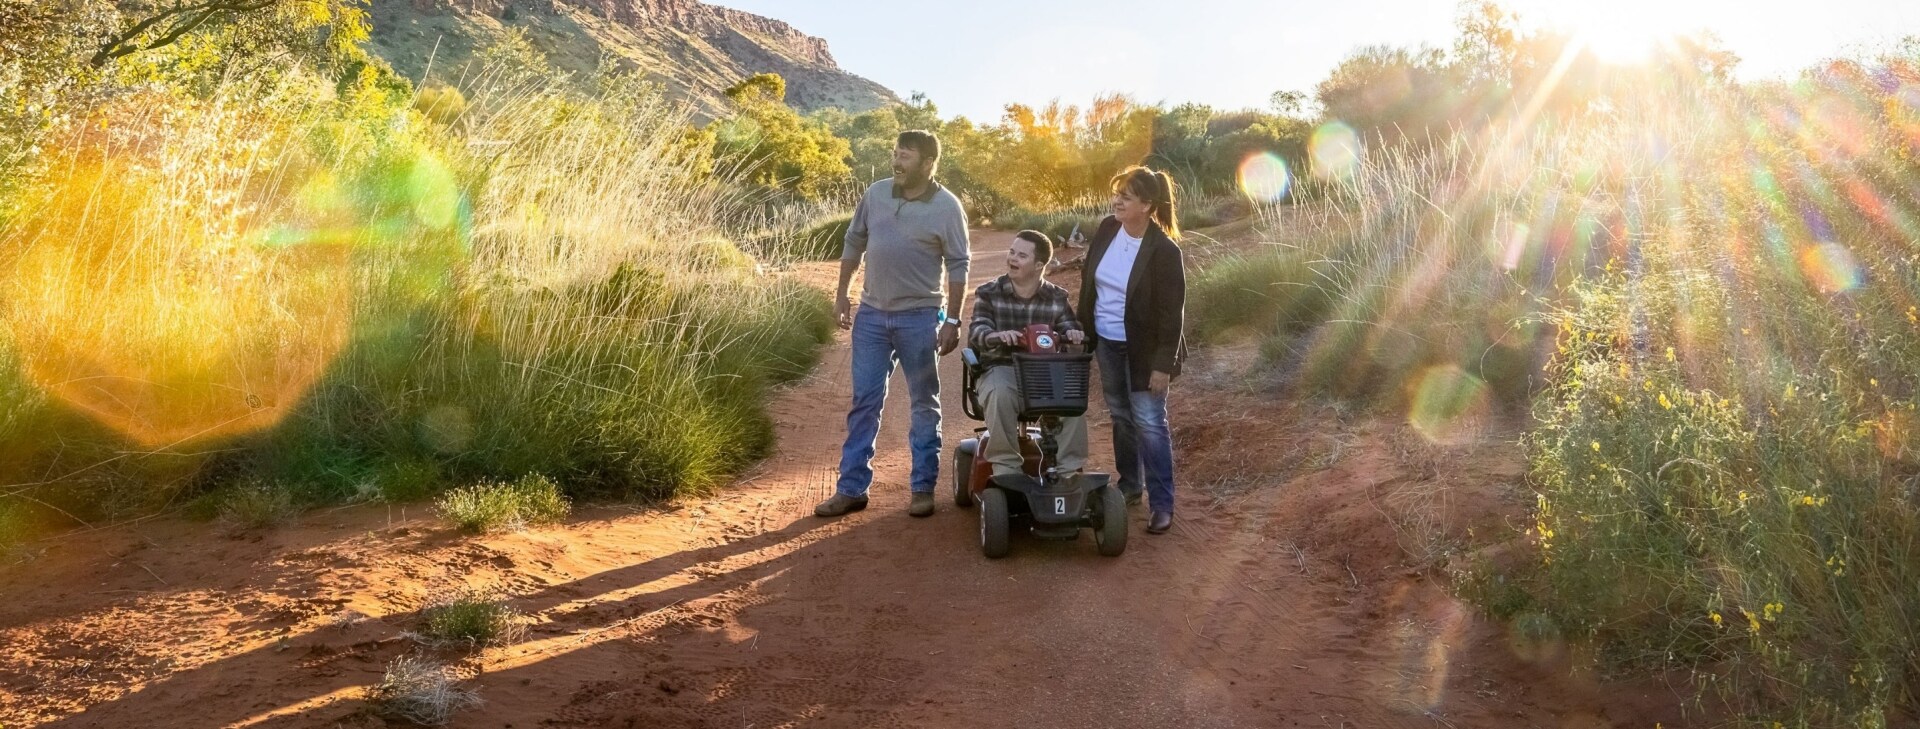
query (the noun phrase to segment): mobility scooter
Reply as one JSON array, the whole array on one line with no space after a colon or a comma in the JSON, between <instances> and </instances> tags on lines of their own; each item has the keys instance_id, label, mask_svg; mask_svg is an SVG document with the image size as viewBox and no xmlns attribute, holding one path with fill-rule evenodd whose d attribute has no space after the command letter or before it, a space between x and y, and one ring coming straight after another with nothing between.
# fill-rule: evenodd
<instances>
[{"instance_id":1,"label":"mobility scooter","mask_svg":"<svg viewBox=\"0 0 1920 729\"><path fill-rule=\"evenodd\" d=\"M1081 351L1062 351L1066 346L1046 324L1027 326L1010 364L989 365L1015 367L1020 400L1018 434L994 433L983 427L976 429L976 437L964 440L955 448L953 468L954 504L965 509L979 505L981 548L988 559L1007 556L1013 527L1018 522L1039 539L1076 540L1082 528L1092 529L1099 554L1118 557L1126 548L1128 530L1125 498L1104 474L1061 474L1058 470L1058 437L1064 417L1082 416L1087 408L1092 355ZM991 464L982 457L990 438L1018 437L1024 461L1024 474L993 476ZM976 383L986 370L974 349L963 350L963 411L973 420L984 420L984 412L976 392Z\"/></svg>"}]
</instances>

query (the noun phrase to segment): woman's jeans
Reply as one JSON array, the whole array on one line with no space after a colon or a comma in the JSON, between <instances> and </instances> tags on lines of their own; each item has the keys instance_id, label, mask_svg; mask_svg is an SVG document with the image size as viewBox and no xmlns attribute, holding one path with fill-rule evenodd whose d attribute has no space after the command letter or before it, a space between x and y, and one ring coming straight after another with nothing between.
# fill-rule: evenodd
<instances>
[{"instance_id":1,"label":"woman's jeans","mask_svg":"<svg viewBox=\"0 0 1920 729\"><path fill-rule=\"evenodd\" d=\"M913 492L933 493L937 482L941 441L939 387L937 367L938 311L934 306L891 312L860 305L851 332L852 405L847 417L847 437L842 450L837 492L853 498L864 498L873 479L871 464L891 375L897 360L905 374L911 405L909 443L912 457L910 487Z\"/></svg>"},{"instance_id":2,"label":"woman's jeans","mask_svg":"<svg viewBox=\"0 0 1920 729\"><path fill-rule=\"evenodd\" d=\"M1173 455L1166 409L1166 396L1146 390L1133 391L1129 377L1127 342L1099 338L1095 351L1102 391L1111 416L1118 487L1129 495L1141 492L1144 487L1152 511L1172 513L1174 504Z\"/></svg>"}]
</instances>

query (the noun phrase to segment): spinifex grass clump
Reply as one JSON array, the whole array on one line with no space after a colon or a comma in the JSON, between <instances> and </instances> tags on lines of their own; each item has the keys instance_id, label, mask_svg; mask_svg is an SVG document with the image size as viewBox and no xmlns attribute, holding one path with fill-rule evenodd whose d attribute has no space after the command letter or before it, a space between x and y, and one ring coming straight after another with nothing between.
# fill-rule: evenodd
<instances>
[{"instance_id":1,"label":"spinifex grass clump","mask_svg":"<svg viewBox=\"0 0 1920 729\"><path fill-rule=\"evenodd\" d=\"M380 683L367 691L366 698L370 711L379 716L423 726L445 726L460 711L480 706L484 702L475 691L460 686L446 666L428 657L410 654L396 659L389 665Z\"/></svg>"},{"instance_id":2,"label":"spinifex grass clump","mask_svg":"<svg viewBox=\"0 0 1920 729\"><path fill-rule=\"evenodd\" d=\"M534 526L554 523L564 519L571 510L571 506L555 484L544 476L529 475L510 483L483 483L452 490L441 497L436 504L441 514L466 532L481 533L519 530Z\"/></svg>"},{"instance_id":3,"label":"spinifex grass clump","mask_svg":"<svg viewBox=\"0 0 1920 729\"><path fill-rule=\"evenodd\" d=\"M525 634L525 616L492 592L462 588L437 597L422 609L419 636L422 642L435 646L473 648L498 645L508 645L519 641Z\"/></svg>"},{"instance_id":4,"label":"spinifex grass clump","mask_svg":"<svg viewBox=\"0 0 1920 729\"><path fill-rule=\"evenodd\" d=\"M1096 194L1085 197L1074 204L1063 208L1041 211L1018 207L1013 207L1000 211L992 220L993 226L1001 230L1014 231L1029 229L1040 231L1053 240L1057 248L1056 256L1065 256L1064 246L1076 228L1087 240L1092 238L1100 221L1110 214L1110 205L1106 196Z\"/></svg>"},{"instance_id":5,"label":"spinifex grass clump","mask_svg":"<svg viewBox=\"0 0 1920 729\"><path fill-rule=\"evenodd\" d=\"M290 491L273 483L251 482L230 488L217 496L216 518L221 526L229 531L238 532L271 528L293 519L299 513Z\"/></svg>"}]
</instances>

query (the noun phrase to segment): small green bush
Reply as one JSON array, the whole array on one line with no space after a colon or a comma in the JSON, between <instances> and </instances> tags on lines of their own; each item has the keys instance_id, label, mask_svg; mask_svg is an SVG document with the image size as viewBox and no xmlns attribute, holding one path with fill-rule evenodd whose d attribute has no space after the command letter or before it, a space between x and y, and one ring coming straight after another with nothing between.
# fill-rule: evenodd
<instances>
[{"instance_id":1,"label":"small green bush","mask_svg":"<svg viewBox=\"0 0 1920 729\"><path fill-rule=\"evenodd\" d=\"M430 461L415 459L401 459L385 464L376 473L373 483L380 500L392 503L414 502L431 497L439 491L443 483L441 472L437 465Z\"/></svg>"},{"instance_id":2,"label":"small green bush","mask_svg":"<svg viewBox=\"0 0 1920 729\"><path fill-rule=\"evenodd\" d=\"M486 533L521 530L532 526L558 522L570 513L571 506L556 484L545 476L532 473L512 483L483 483L453 490L442 496L436 504L441 514L463 530L472 533Z\"/></svg>"},{"instance_id":3,"label":"small green bush","mask_svg":"<svg viewBox=\"0 0 1920 729\"><path fill-rule=\"evenodd\" d=\"M32 512L26 505L15 498L0 498L0 556L11 554L36 535L37 531Z\"/></svg>"},{"instance_id":4,"label":"small green bush","mask_svg":"<svg viewBox=\"0 0 1920 729\"><path fill-rule=\"evenodd\" d=\"M292 496L285 488L266 482L249 482L221 492L217 498L216 519L230 531L245 531L272 528L292 519L300 512Z\"/></svg>"},{"instance_id":5,"label":"small green bush","mask_svg":"<svg viewBox=\"0 0 1920 729\"><path fill-rule=\"evenodd\" d=\"M1217 260L1194 276L1189 288L1188 310L1193 312L1194 336L1202 341L1214 341L1239 330L1263 336L1300 333L1323 320L1339 292L1337 283L1315 269L1305 254L1296 250L1276 250Z\"/></svg>"},{"instance_id":6,"label":"small green bush","mask_svg":"<svg viewBox=\"0 0 1920 729\"><path fill-rule=\"evenodd\" d=\"M794 241L790 249L791 255L802 260L838 260L843 253L844 241L852 220L851 214L844 214L821 219L801 232Z\"/></svg>"},{"instance_id":7,"label":"small green bush","mask_svg":"<svg viewBox=\"0 0 1920 729\"><path fill-rule=\"evenodd\" d=\"M1063 246L1077 227L1083 237L1091 239L1100 222L1107 214L1106 207L1089 203L1071 208L1047 212L1040 212L1018 207L1010 208L994 218L991 222L996 229L1008 231L1036 230L1045 234L1059 247Z\"/></svg>"},{"instance_id":8,"label":"small green bush","mask_svg":"<svg viewBox=\"0 0 1920 729\"><path fill-rule=\"evenodd\" d=\"M460 589L431 601L422 611L419 635L422 642L435 646L462 646L470 648L511 644L519 641L525 634L524 615L493 593L470 589Z\"/></svg>"}]
</instances>

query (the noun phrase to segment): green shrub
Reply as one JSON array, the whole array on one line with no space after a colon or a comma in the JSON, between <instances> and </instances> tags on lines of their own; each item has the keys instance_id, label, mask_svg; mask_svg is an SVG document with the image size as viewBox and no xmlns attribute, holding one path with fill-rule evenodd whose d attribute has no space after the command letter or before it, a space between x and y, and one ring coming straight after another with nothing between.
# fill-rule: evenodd
<instances>
[{"instance_id":1,"label":"green shrub","mask_svg":"<svg viewBox=\"0 0 1920 729\"><path fill-rule=\"evenodd\" d=\"M444 482L438 466L433 462L421 459L399 459L382 465L376 472L373 483L379 499L391 503L399 503L419 501L431 497L440 491Z\"/></svg>"},{"instance_id":2,"label":"green shrub","mask_svg":"<svg viewBox=\"0 0 1920 729\"><path fill-rule=\"evenodd\" d=\"M431 600L421 611L419 635L421 641L431 646L476 648L486 646L509 645L523 639L525 632L525 616L492 593L470 589L459 589Z\"/></svg>"},{"instance_id":3,"label":"green shrub","mask_svg":"<svg viewBox=\"0 0 1920 729\"><path fill-rule=\"evenodd\" d=\"M291 520L299 514L299 508L287 490L274 484L259 482L254 482L233 487L221 493L217 500L216 518L226 528L237 531L242 531L272 528Z\"/></svg>"},{"instance_id":4,"label":"green shrub","mask_svg":"<svg viewBox=\"0 0 1920 729\"><path fill-rule=\"evenodd\" d=\"M851 213L823 218L817 221L798 235L792 246L792 255L803 260L839 260L844 250L844 240L851 223Z\"/></svg>"},{"instance_id":5,"label":"green shrub","mask_svg":"<svg viewBox=\"0 0 1920 729\"><path fill-rule=\"evenodd\" d=\"M991 220L993 227L1004 231L1036 230L1045 234L1059 246L1066 242L1076 228L1084 238L1091 239L1100 223L1108 214L1106 205L1090 201L1068 208L1045 212L1040 212L1012 206Z\"/></svg>"},{"instance_id":6,"label":"green shrub","mask_svg":"<svg viewBox=\"0 0 1920 729\"><path fill-rule=\"evenodd\" d=\"M9 556L26 543L38 535L39 527L32 511L27 504L16 498L0 498L0 557Z\"/></svg>"},{"instance_id":7,"label":"green shrub","mask_svg":"<svg viewBox=\"0 0 1920 729\"><path fill-rule=\"evenodd\" d=\"M1190 276L1188 308L1194 312L1193 335L1201 341L1217 341L1236 332L1248 332L1258 336L1296 335L1323 321L1335 298L1344 293L1301 252L1294 250L1274 250L1216 260Z\"/></svg>"},{"instance_id":8,"label":"green shrub","mask_svg":"<svg viewBox=\"0 0 1920 729\"><path fill-rule=\"evenodd\" d=\"M572 508L555 483L545 477L536 474L525 476L512 483L483 483L451 490L435 503L441 515L463 530L472 533L486 533L521 530L532 526L555 523L565 518Z\"/></svg>"},{"instance_id":9,"label":"green shrub","mask_svg":"<svg viewBox=\"0 0 1920 729\"><path fill-rule=\"evenodd\" d=\"M1758 321L1741 334L1725 325L1764 299L1736 300L1713 273L1675 266L1656 277L1608 277L1578 289L1578 305L1554 317L1561 344L1548 373L1553 384L1536 408L1541 424L1526 440L1541 503L1533 532L1542 550L1542 603L1557 620L1637 664L1677 660L1715 664L1723 693L1747 716L1799 726L1873 725L1909 704L1900 683L1920 674L1911 627L1920 610L1920 523L1904 454L1913 452L1913 372L1888 373L1883 363L1920 361L1920 340L1895 316L1853 320L1883 334L1864 346L1825 314L1802 308L1799 324L1763 335ZM1733 367L1734 357L1748 335L1831 342L1800 366L1785 358ZM1784 284L1764 296L1793 291ZM1839 349L1843 340L1865 350Z\"/></svg>"},{"instance_id":10,"label":"green shrub","mask_svg":"<svg viewBox=\"0 0 1920 729\"><path fill-rule=\"evenodd\" d=\"M1254 208L1245 197L1237 194L1188 196L1178 199L1178 221L1183 230L1196 230L1214 227L1245 218L1252 214Z\"/></svg>"}]
</instances>

